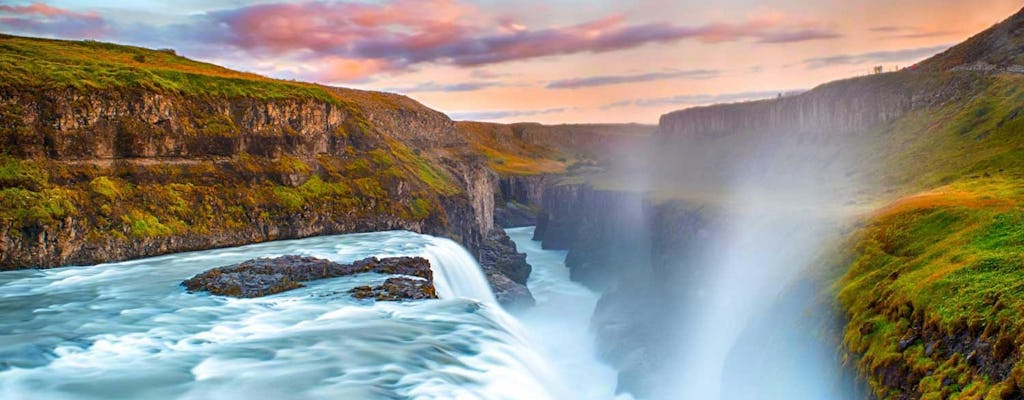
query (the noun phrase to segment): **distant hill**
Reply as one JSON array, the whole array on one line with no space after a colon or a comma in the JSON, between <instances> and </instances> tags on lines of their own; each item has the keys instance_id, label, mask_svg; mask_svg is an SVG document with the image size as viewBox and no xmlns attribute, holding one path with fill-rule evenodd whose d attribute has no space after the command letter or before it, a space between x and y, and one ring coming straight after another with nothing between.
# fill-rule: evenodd
<instances>
[{"instance_id":1,"label":"distant hill","mask_svg":"<svg viewBox=\"0 0 1024 400\"><path fill-rule=\"evenodd\" d=\"M1024 8L1007 19L972 37L966 41L926 60L917 65L917 70L934 72L958 69L989 70L1010 70L1020 73L1024 73Z\"/></svg>"}]
</instances>

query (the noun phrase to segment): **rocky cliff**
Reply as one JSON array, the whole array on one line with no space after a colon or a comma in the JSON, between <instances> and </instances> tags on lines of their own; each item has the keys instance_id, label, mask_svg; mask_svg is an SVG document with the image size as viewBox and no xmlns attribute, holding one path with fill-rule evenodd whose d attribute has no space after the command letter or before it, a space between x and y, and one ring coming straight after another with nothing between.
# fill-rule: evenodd
<instances>
[{"instance_id":1,"label":"rocky cliff","mask_svg":"<svg viewBox=\"0 0 1024 400\"><path fill-rule=\"evenodd\" d=\"M582 155L588 158L597 159L610 159L619 155L622 148L644 140L652 135L656 130L656 126L640 124L577 124L545 125L534 123L518 123L507 125L513 137L517 140L529 143L554 147L568 154Z\"/></svg>"},{"instance_id":2,"label":"rocky cliff","mask_svg":"<svg viewBox=\"0 0 1024 400\"><path fill-rule=\"evenodd\" d=\"M171 53L92 42L70 42L0 36L4 46L0 56L23 68L5 71L0 87L0 266L4 269L90 264L183 251L330 234L401 229L455 238L479 257L500 297L511 305L533 302L524 284L530 267L494 230L494 200L499 176L457 130L451 119L404 96L271 80L177 57ZM116 71L123 79L109 79L104 71Z\"/></svg>"},{"instance_id":3,"label":"rocky cliff","mask_svg":"<svg viewBox=\"0 0 1024 400\"><path fill-rule=\"evenodd\" d=\"M969 98L982 87L982 82L969 74L941 73L918 73L911 70L832 82L803 93L769 100L691 108L667 114L661 117L658 132L667 136L712 137L740 134L773 135L784 134L820 138L838 137L863 132L872 127L895 120L914 111L938 106L960 99Z\"/></svg>"}]
</instances>

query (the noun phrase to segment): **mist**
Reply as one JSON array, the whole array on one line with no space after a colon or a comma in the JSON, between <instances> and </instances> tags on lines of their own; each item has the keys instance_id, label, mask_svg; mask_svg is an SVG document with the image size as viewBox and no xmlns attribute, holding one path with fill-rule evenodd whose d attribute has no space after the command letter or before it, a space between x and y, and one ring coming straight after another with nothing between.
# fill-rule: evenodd
<instances>
[{"instance_id":1,"label":"mist","mask_svg":"<svg viewBox=\"0 0 1024 400\"><path fill-rule=\"evenodd\" d=\"M783 132L742 132L713 136L673 136L662 133L617 162L601 185L647 194L645 210L652 214L637 218L652 227L635 231L669 232L689 229L696 232L685 239L647 245L655 272L648 280L660 294L646 300L646 307L658 309L651 318L666 331L661 350L667 354L649 380L651 399L858 399L850 374L842 366L831 323L833 317L829 301L821 301L822 258L858 209L857 199L870 185L856 177L859 148L854 140L834 135ZM673 219L662 214L667 203L691 217ZM636 215L635 207L628 206L609 214ZM618 250L637 255L635 241ZM657 257L668 250L674 257Z\"/></svg>"}]
</instances>

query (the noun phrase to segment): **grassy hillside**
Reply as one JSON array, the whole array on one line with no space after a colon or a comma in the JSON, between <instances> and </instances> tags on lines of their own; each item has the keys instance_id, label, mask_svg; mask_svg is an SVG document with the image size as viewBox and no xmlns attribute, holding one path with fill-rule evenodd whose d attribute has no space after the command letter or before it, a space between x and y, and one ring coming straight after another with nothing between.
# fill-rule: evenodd
<instances>
[{"instance_id":1,"label":"grassy hillside","mask_svg":"<svg viewBox=\"0 0 1024 400\"><path fill-rule=\"evenodd\" d=\"M972 178L901 199L875 213L868 224L847 243L846 262L840 263L847 270L834 286L838 302L849 318L842 343L857 356L856 363L881 398L980 398L993 399L1018 398L1024 385L1024 365L1019 354L1024 342L1024 238L1024 180L1000 178Z\"/></svg>"},{"instance_id":2,"label":"grassy hillside","mask_svg":"<svg viewBox=\"0 0 1024 400\"><path fill-rule=\"evenodd\" d=\"M0 262L5 268L70 262L83 263L185 249L330 232L418 227L440 233L448 223L443 203L464 194L449 170L436 160L446 154L423 152L377 128L367 117L371 111L381 120L397 109L426 108L403 96L332 88L266 78L176 56L173 52L87 41L63 41L0 35L0 172L0 237L5 247ZM322 127L296 126L298 115L269 115L316 103L333 107L343 122L323 139L304 137L298 131L316 131ZM147 145L155 156L143 156L141 149L128 149L129 156L95 157L111 142L117 147ZM327 111L313 111L304 121L325 121ZM318 140L325 140L328 153L309 150ZM121 111L133 109L164 113L149 115ZM142 102L165 102L144 109ZM263 154L247 154L250 148L261 149ZM174 156L182 152L199 156Z\"/></svg>"},{"instance_id":3,"label":"grassy hillside","mask_svg":"<svg viewBox=\"0 0 1024 400\"><path fill-rule=\"evenodd\" d=\"M531 175L562 172L572 160L570 155L549 146L544 146L517 139L508 125L489 123L462 121L457 124L459 132L471 145L475 152L486 157L491 168L502 175Z\"/></svg>"},{"instance_id":4,"label":"grassy hillside","mask_svg":"<svg viewBox=\"0 0 1024 400\"><path fill-rule=\"evenodd\" d=\"M871 190L860 224L840 247L837 273L830 289L840 314L847 319L841 340L853 364L881 399L1007 399L1024 397L1024 362L1020 362L1024 339L1024 208L1024 75L960 73L979 82L981 90L955 102L914 112L864 133L858 140L860 163L852 175ZM901 72L909 79L920 74Z\"/></svg>"},{"instance_id":5,"label":"grassy hillside","mask_svg":"<svg viewBox=\"0 0 1024 400\"><path fill-rule=\"evenodd\" d=\"M305 83L276 80L253 74L240 72L178 56L171 50L156 50L92 41L70 41L20 37L0 34L0 86L46 88L113 89L123 88L173 92L188 95L202 95L266 99L305 98L311 97L331 102L341 101L319 86Z\"/></svg>"},{"instance_id":6,"label":"grassy hillside","mask_svg":"<svg viewBox=\"0 0 1024 400\"><path fill-rule=\"evenodd\" d=\"M988 75L963 73L983 82L983 89L972 96L940 107L916 111L891 123L876 127L858 140L862 155L860 179L874 186L879 186L894 194L905 194L936 187L959 180L988 176L1003 176L1024 179L1024 75L1012 74ZM903 72L910 79L918 74Z\"/></svg>"},{"instance_id":7,"label":"grassy hillside","mask_svg":"<svg viewBox=\"0 0 1024 400\"><path fill-rule=\"evenodd\" d=\"M1024 74L981 74L960 72L980 81L983 90L941 107L919 110L869 132L862 142L866 150L863 177L885 189L881 199L896 199L864 217L864 226L853 233L842 248L837 279L831 288L841 313L848 319L843 335L843 345L879 399L1024 399L1024 170ZM1002 69L1021 64L1024 59L1024 13L1020 13L955 47L920 64L919 71L943 71L982 62Z\"/></svg>"},{"instance_id":8,"label":"grassy hillside","mask_svg":"<svg viewBox=\"0 0 1024 400\"><path fill-rule=\"evenodd\" d=\"M1024 34L1024 9L1009 18L970 38L966 41L946 51L920 63L914 68L926 71L946 71L960 67L976 66L983 64L999 68L1004 68L1024 64Z\"/></svg>"}]
</instances>

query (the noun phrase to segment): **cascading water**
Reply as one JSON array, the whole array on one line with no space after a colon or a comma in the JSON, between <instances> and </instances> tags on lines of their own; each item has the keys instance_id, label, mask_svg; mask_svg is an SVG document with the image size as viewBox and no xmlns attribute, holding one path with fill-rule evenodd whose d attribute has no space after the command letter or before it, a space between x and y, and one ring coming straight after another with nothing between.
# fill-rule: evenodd
<instances>
[{"instance_id":1,"label":"cascading water","mask_svg":"<svg viewBox=\"0 0 1024 400\"><path fill-rule=\"evenodd\" d=\"M461 245L449 239L432 237L427 240L431 243L424 251L424 257L428 259L433 267L435 287L440 298L467 298L490 304L496 304L494 294L476 262Z\"/></svg>"},{"instance_id":2,"label":"cascading water","mask_svg":"<svg viewBox=\"0 0 1024 400\"><path fill-rule=\"evenodd\" d=\"M6 272L0 275L0 399L212 399L233 398L262 399L387 399L566 398L566 390L539 353L527 342L517 321L496 305L480 270L469 254L454 242L406 232L383 232L266 243L235 248L185 253L91 267ZM356 301L346 294L351 287L379 282L386 277L370 274L311 282L308 287L264 298L240 299L185 293L178 282L203 270L256 257L280 256L286 254L308 255L345 262L369 256L421 255L431 259L442 300L398 303Z\"/></svg>"},{"instance_id":3,"label":"cascading water","mask_svg":"<svg viewBox=\"0 0 1024 400\"><path fill-rule=\"evenodd\" d=\"M633 398L626 394L616 394L617 380L616 371L599 360L594 335L590 328L590 321L599 298L599 294L570 279L569 272L564 263L566 252L542 249L540 242L532 241L534 228L507 229L509 237L516 243L518 250L527 254L527 261L533 266L528 285L537 302L536 306L522 311L516 314L531 341L563 382L574 383L571 391L561 398L568 399L599 400L612 399L624 400Z\"/></svg>"}]
</instances>

